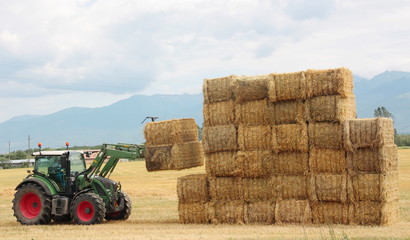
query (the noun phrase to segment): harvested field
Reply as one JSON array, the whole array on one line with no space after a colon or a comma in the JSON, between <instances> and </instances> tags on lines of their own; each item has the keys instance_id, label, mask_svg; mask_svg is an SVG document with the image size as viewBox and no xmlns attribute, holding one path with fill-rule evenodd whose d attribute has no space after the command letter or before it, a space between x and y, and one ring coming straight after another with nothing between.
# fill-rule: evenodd
<instances>
[{"instance_id":1,"label":"harvested field","mask_svg":"<svg viewBox=\"0 0 410 240\"><path fill-rule=\"evenodd\" d=\"M146 146L154 146L169 145L189 142L198 141L198 130L197 125L194 119L188 118L190 119L177 119L162 121L154 122L150 122L146 124L144 130L144 134L146 141Z\"/></svg>"},{"instance_id":2,"label":"harvested field","mask_svg":"<svg viewBox=\"0 0 410 240\"><path fill-rule=\"evenodd\" d=\"M237 130L235 125L220 125L222 126L204 127L203 132L203 145L205 153L211 153L223 151L233 151L237 150Z\"/></svg>"},{"instance_id":3,"label":"harvested field","mask_svg":"<svg viewBox=\"0 0 410 240\"><path fill-rule=\"evenodd\" d=\"M278 152L285 151L289 151L308 152L308 143L307 124L285 124L272 127L272 149Z\"/></svg>"},{"instance_id":4,"label":"harvested field","mask_svg":"<svg viewBox=\"0 0 410 240\"><path fill-rule=\"evenodd\" d=\"M398 159L397 147L394 145L387 145L379 149L367 148L357 149L352 152L348 152L347 154L348 168L354 171L360 172L373 173L385 173L391 171L397 171L398 167Z\"/></svg>"},{"instance_id":5,"label":"harvested field","mask_svg":"<svg viewBox=\"0 0 410 240\"><path fill-rule=\"evenodd\" d=\"M259 100L263 99L268 98L268 83L272 77L271 75L261 75L257 76L242 76L238 77L234 84L233 90L236 102L240 103L248 101Z\"/></svg>"},{"instance_id":6,"label":"harvested field","mask_svg":"<svg viewBox=\"0 0 410 240\"><path fill-rule=\"evenodd\" d=\"M272 102L284 101L289 100L303 100L307 98L307 84L304 72L294 72L296 73L273 74L273 80L269 82L269 100Z\"/></svg>"},{"instance_id":7,"label":"harvested field","mask_svg":"<svg viewBox=\"0 0 410 240\"><path fill-rule=\"evenodd\" d=\"M334 95L339 95L345 97L349 96L353 94L353 78L352 73L349 69L345 68L336 68L338 69L318 70L308 70L304 72L306 79L309 91L309 97L323 96Z\"/></svg>"},{"instance_id":8,"label":"harvested field","mask_svg":"<svg viewBox=\"0 0 410 240\"><path fill-rule=\"evenodd\" d=\"M322 149L344 149L344 135L343 133L344 127L341 123L327 122L317 122L315 123L309 123L308 127L309 133L309 144L311 148Z\"/></svg>"},{"instance_id":9,"label":"harvested field","mask_svg":"<svg viewBox=\"0 0 410 240\"><path fill-rule=\"evenodd\" d=\"M308 118L310 122L340 122L351 119L356 118L356 107L354 94L345 98L337 95L333 96L325 96L315 97L307 100L308 104Z\"/></svg>"},{"instance_id":10,"label":"harvested field","mask_svg":"<svg viewBox=\"0 0 410 240\"><path fill-rule=\"evenodd\" d=\"M243 176L243 166L242 159L237 159L237 151L228 151L224 152L220 152L205 154L206 173L211 176L224 177L228 177Z\"/></svg>"},{"instance_id":11,"label":"harvested field","mask_svg":"<svg viewBox=\"0 0 410 240\"><path fill-rule=\"evenodd\" d=\"M233 75L227 77L211 79L205 79L203 83L203 85L204 103L208 103L225 101L234 99L233 98L233 86L234 82L237 77Z\"/></svg>"},{"instance_id":12,"label":"harvested field","mask_svg":"<svg viewBox=\"0 0 410 240\"><path fill-rule=\"evenodd\" d=\"M346 153L344 149L339 150L337 149L321 149L311 148L309 155L309 168L311 173L316 174L323 173L340 174L345 172L347 167L347 162Z\"/></svg>"},{"instance_id":13,"label":"harvested field","mask_svg":"<svg viewBox=\"0 0 410 240\"><path fill-rule=\"evenodd\" d=\"M227 125L234 124L235 122L235 111L234 102L233 100L229 100L227 101L218 102L212 103L204 104L203 111L204 118L204 122L205 126L210 126Z\"/></svg>"}]
</instances>

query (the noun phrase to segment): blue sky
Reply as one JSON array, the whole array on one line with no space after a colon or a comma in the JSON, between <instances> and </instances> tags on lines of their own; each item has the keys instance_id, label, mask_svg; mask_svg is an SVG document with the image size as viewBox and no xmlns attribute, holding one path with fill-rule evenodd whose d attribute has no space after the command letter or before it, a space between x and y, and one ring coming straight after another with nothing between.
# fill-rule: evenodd
<instances>
[{"instance_id":1,"label":"blue sky","mask_svg":"<svg viewBox=\"0 0 410 240\"><path fill-rule=\"evenodd\" d=\"M410 2L406 0L280 0L276 1L260 0L215 1L187 0L152 0L148 1L116 0L70 0L60 1L50 0L24 1L2 0L0 6L0 123L15 116L27 114L48 114L69 107L95 107L107 105L135 94L162 94L201 93L203 79L232 75L255 75L276 72L290 72L311 69L348 67L356 74L368 78L387 70L410 71Z\"/></svg>"}]
</instances>

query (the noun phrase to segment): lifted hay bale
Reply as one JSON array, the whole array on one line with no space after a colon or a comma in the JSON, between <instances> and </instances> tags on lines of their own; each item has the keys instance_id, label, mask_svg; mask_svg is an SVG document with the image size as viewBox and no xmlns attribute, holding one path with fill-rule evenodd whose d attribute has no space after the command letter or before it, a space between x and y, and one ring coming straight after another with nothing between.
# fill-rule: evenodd
<instances>
[{"instance_id":1,"label":"lifted hay bale","mask_svg":"<svg viewBox=\"0 0 410 240\"><path fill-rule=\"evenodd\" d=\"M197 125L194 119L191 118L187 119L177 119L162 121L154 122L150 122L146 124L144 130L144 134L146 141L146 146L152 146L169 145L182 143L189 142L198 141L198 130Z\"/></svg>"},{"instance_id":2,"label":"lifted hay bale","mask_svg":"<svg viewBox=\"0 0 410 240\"><path fill-rule=\"evenodd\" d=\"M235 80L237 77L233 75L231 75L231 76L219 78L211 79L205 79L203 83L204 104L205 103L219 102L222 101L233 100L233 84Z\"/></svg>"},{"instance_id":3,"label":"lifted hay bale","mask_svg":"<svg viewBox=\"0 0 410 240\"><path fill-rule=\"evenodd\" d=\"M272 146L273 150L278 152L285 151L289 151L308 152L308 143L307 124L285 124L272 127Z\"/></svg>"},{"instance_id":4,"label":"lifted hay bale","mask_svg":"<svg viewBox=\"0 0 410 240\"><path fill-rule=\"evenodd\" d=\"M208 181L206 174L192 174L194 175L189 175L181 177L177 179L177 190L178 198L180 203L192 203L196 202L201 203L205 203L209 201Z\"/></svg>"},{"instance_id":5,"label":"lifted hay bale","mask_svg":"<svg viewBox=\"0 0 410 240\"><path fill-rule=\"evenodd\" d=\"M181 222L185 224L205 224L210 222L210 218L208 215L209 211L208 210L208 203L187 203L179 202L178 207L180 223Z\"/></svg>"},{"instance_id":6,"label":"lifted hay bale","mask_svg":"<svg viewBox=\"0 0 410 240\"><path fill-rule=\"evenodd\" d=\"M211 219L211 222L215 224L221 224L225 223L230 224L243 224L244 222L244 203L241 201L220 201L216 202L210 202L209 205L209 215Z\"/></svg>"},{"instance_id":7,"label":"lifted hay bale","mask_svg":"<svg viewBox=\"0 0 410 240\"><path fill-rule=\"evenodd\" d=\"M353 119L345 122L345 134L346 134L345 138L347 142L346 144L349 150L353 151L354 149L363 148L380 148L386 145L394 145L394 133L393 120L389 118L372 118L370 119Z\"/></svg>"},{"instance_id":8,"label":"lifted hay bale","mask_svg":"<svg viewBox=\"0 0 410 240\"><path fill-rule=\"evenodd\" d=\"M346 153L344 149L338 150L340 149L321 149L311 148L309 155L309 164L311 173L317 174L322 173L340 174L346 171L347 162L346 157Z\"/></svg>"},{"instance_id":9,"label":"lifted hay bale","mask_svg":"<svg viewBox=\"0 0 410 240\"><path fill-rule=\"evenodd\" d=\"M333 202L312 201L311 203L312 215L312 219L314 224L349 224L349 205L345 203Z\"/></svg>"},{"instance_id":10,"label":"lifted hay bale","mask_svg":"<svg viewBox=\"0 0 410 240\"><path fill-rule=\"evenodd\" d=\"M220 152L205 154L205 159L206 173L211 176L218 177L234 177L243 176L243 164L240 159L237 158L237 151L228 151L226 152Z\"/></svg>"},{"instance_id":11,"label":"lifted hay bale","mask_svg":"<svg viewBox=\"0 0 410 240\"><path fill-rule=\"evenodd\" d=\"M279 195L278 198L284 200L291 199L295 199L304 200L309 199L310 191L309 178L308 176L298 175L278 175L277 178L279 191Z\"/></svg>"},{"instance_id":12,"label":"lifted hay bale","mask_svg":"<svg viewBox=\"0 0 410 240\"><path fill-rule=\"evenodd\" d=\"M248 101L259 100L263 99L268 98L268 81L273 77L270 75L260 75L258 76L252 76L250 77L246 76L242 76L238 77L234 83L234 87L233 91L234 91L235 100L239 103Z\"/></svg>"},{"instance_id":13,"label":"lifted hay bale","mask_svg":"<svg viewBox=\"0 0 410 240\"><path fill-rule=\"evenodd\" d=\"M272 102L284 101L289 100L299 100L299 99L303 100L307 98L307 90L306 79L303 72L294 72L296 73L273 74L273 80L269 81L269 100Z\"/></svg>"},{"instance_id":14,"label":"lifted hay bale","mask_svg":"<svg viewBox=\"0 0 410 240\"><path fill-rule=\"evenodd\" d=\"M345 97L353 94L353 78L352 73L349 69L345 68L336 68L338 69L318 70L308 70L304 72L309 90L309 97L321 96L334 95L339 95Z\"/></svg>"},{"instance_id":15,"label":"lifted hay bale","mask_svg":"<svg viewBox=\"0 0 410 240\"><path fill-rule=\"evenodd\" d=\"M206 103L203 108L204 122L205 126L212 126L225 125L234 124L235 121L234 102L233 100L229 100L227 101L218 102L212 103Z\"/></svg>"},{"instance_id":16,"label":"lifted hay bale","mask_svg":"<svg viewBox=\"0 0 410 240\"><path fill-rule=\"evenodd\" d=\"M309 123L308 127L309 135L309 145L314 148L321 149L344 149L344 140L343 135L344 127L341 123L325 122L317 122L315 123Z\"/></svg>"},{"instance_id":17,"label":"lifted hay bale","mask_svg":"<svg viewBox=\"0 0 410 240\"><path fill-rule=\"evenodd\" d=\"M311 183L313 187L313 195L311 198L312 200L325 201L346 202L347 198L347 174L319 174L317 175L313 175L311 179L313 182Z\"/></svg>"},{"instance_id":18,"label":"lifted hay bale","mask_svg":"<svg viewBox=\"0 0 410 240\"><path fill-rule=\"evenodd\" d=\"M377 149L369 148L358 149L353 152L347 152L348 168L354 171L370 173L385 173L398 170L398 154L396 145L386 145L381 148Z\"/></svg>"},{"instance_id":19,"label":"lifted hay bale","mask_svg":"<svg viewBox=\"0 0 410 240\"><path fill-rule=\"evenodd\" d=\"M245 204L244 207L244 222L247 224L273 224L275 220L275 202L269 201L262 201L258 202L250 202Z\"/></svg>"},{"instance_id":20,"label":"lifted hay bale","mask_svg":"<svg viewBox=\"0 0 410 240\"><path fill-rule=\"evenodd\" d=\"M274 114L275 124L279 125L282 124L286 124L303 123L307 121L307 109L304 101L298 100L294 101L284 101L276 102L272 105L274 105Z\"/></svg>"},{"instance_id":21,"label":"lifted hay bale","mask_svg":"<svg viewBox=\"0 0 410 240\"><path fill-rule=\"evenodd\" d=\"M399 201L397 200L389 202L365 201L361 201L351 206L350 219L350 223L354 224L369 225L390 225L395 223L399 221Z\"/></svg>"},{"instance_id":22,"label":"lifted hay bale","mask_svg":"<svg viewBox=\"0 0 410 240\"><path fill-rule=\"evenodd\" d=\"M275 176L270 178L243 178L243 186L244 200L249 202L262 201L268 201L275 200L277 199L278 189L278 180Z\"/></svg>"},{"instance_id":23,"label":"lifted hay bale","mask_svg":"<svg viewBox=\"0 0 410 240\"><path fill-rule=\"evenodd\" d=\"M203 144L205 153L211 153L223 151L233 151L237 150L237 130L235 125L220 125L222 126L204 127L203 132Z\"/></svg>"},{"instance_id":24,"label":"lifted hay bale","mask_svg":"<svg viewBox=\"0 0 410 240\"><path fill-rule=\"evenodd\" d=\"M311 223L312 215L310 205L308 200L297 200L291 199L293 200L281 200L276 203L275 214L275 220L277 224L286 223L298 223L307 224Z\"/></svg>"},{"instance_id":25,"label":"lifted hay bale","mask_svg":"<svg viewBox=\"0 0 410 240\"><path fill-rule=\"evenodd\" d=\"M291 175L307 175L308 171L309 171L309 167L308 163L309 155L308 153L300 152L282 152L277 154L274 163L274 174Z\"/></svg>"},{"instance_id":26,"label":"lifted hay bale","mask_svg":"<svg viewBox=\"0 0 410 240\"><path fill-rule=\"evenodd\" d=\"M238 130L238 140L239 150L263 150L270 149L271 139L271 133L272 135L271 126L269 125L259 125L253 126L239 125Z\"/></svg>"},{"instance_id":27,"label":"lifted hay bale","mask_svg":"<svg viewBox=\"0 0 410 240\"><path fill-rule=\"evenodd\" d=\"M236 125L265 125L274 124L274 107L272 103L268 103L266 99L258 100L245 102L240 104L236 104L235 109L235 117Z\"/></svg>"},{"instance_id":28,"label":"lifted hay bale","mask_svg":"<svg viewBox=\"0 0 410 240\"><path fill-rule=\"evenodd\" d=\"M397 171L393 171L385 174L373 174L359 173L349 172L348 194L350 202L367 201L391 201L398 200L398 190L399 180Z\"/></svg>"},{"instance_id":29,"label":"lifted hay bale","mask_svg":"<svg viewBox=\"0 0 410 240\"><path fill-rule=\"evenodd\" d=\"M310 122L341 122L350 119L356 118L356 107L354 94L347 97L343 97L336 95L332 96L325 96L315 97L307 100L308 104L309 113L308 117Z\"/></svg>"},{"instance_id":30,"label":"lifted hay bale","mask_svg":"<svg viewBox=\"0 0 410 240\"><path fill-rule=\"evenodd\" d=\"M236 177L213 177L209 179L210 193L211 201L224 201L243 200L243 185L242 178Z\"/></svg>"},{"instance_id":31,"label":"lifted hay bale","mask_svg":"<svg viewBox=\"0 0 410 240\"><path fill-rule=\"evenodd\" d=\"M237 159L242 165L242 172L244 177L270 177L273 171L274 156L270 150L257 150L255 151L238 151L237 155Z\"/></svg>"},{"instance_id":32,"label":"lifted hay bale","mask_svg":"<svg viewBox=\"0 0 410 240\"><path fill-rule=\"evenodd\" d=\"M171 170L178 170L201 166L203 165L204 161L202 143L197 141L198 142L191 142L179 144L159 146L152 146L154 147L147 146L145 150L145 157L146 167L148 171Z\"/></svg>"}]
</instances>

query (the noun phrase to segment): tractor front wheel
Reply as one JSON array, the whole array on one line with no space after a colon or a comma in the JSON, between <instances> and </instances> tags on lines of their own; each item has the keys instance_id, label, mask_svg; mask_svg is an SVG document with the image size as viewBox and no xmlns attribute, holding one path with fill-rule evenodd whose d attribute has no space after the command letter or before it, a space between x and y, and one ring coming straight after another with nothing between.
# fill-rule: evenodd
<instances>
[{"instance_id":1,"label":"tractor front wheel","mask_svg":"<svg viewBox=\"0 0 410 240\"><path fill-rule=\"evenodd\" d=\"M131 213L132 207L132 203L130 199L126 193L122 192L122 194L121 198L123 199L124 203L124 209L120 211L108 214L104 217L108 220L124 220L128 219Z\"/></svg>"},{"instance_id":2,"label":"tractor front wheel","mask_svg":"<svg viewBox=\"0 0 410 240\"><path fill-rule=\"evenodd\" d=\"M27 183L18 188L17 192L15 193L13 201L12 200L13 206L14 215L19 223L26 225L41 224L46 224L50 223L51 219L51 197L46 195L43 189L37 185L32 183Z\"/></svg>"},{"instance_id":3,"label":"tractor front wheel","mask_svg":"<svg viewBox=\"0 0 410 240\"><path fill-rule=\"evenodd\" d=\"M97 195L93 193L87 192L89 193L83 193L76 198L75 199L72 205L71 211L71 215L75 223L83 225L98 224L102 222L106 211L104 203L102 199Z\"/></svg>"}]
</instances>

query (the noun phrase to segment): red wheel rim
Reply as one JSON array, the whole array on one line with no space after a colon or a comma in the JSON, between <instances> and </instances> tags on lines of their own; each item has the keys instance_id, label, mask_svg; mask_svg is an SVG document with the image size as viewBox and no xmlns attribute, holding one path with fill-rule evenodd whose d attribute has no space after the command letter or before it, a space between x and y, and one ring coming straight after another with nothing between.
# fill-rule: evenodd
<instances>
[{"instance_id":1,"label":"red wheel rim","mask_svg":"<svg viewBox=\"0 0 410 240\"><path fill-rule=\"evenodd\" d=\"M77 215L80 220L86 222L92 219L94 215L94 206L88 201L84 201L80 203L77 208Z\"/></svg>"},{"instance_id":2,"label":"red wheel rim","mask_svg":"<svg viewBox=\"0 0 410 240\"><path fill-rule=\"evenodd\" d=\"M25 218L32 219L36 217L40 214L41 210L41 206L42 206L40 198L35 194L33 193L26 193L22 198L20 201L20 210L22 214Z\"/></svg>"}]
</instances>

